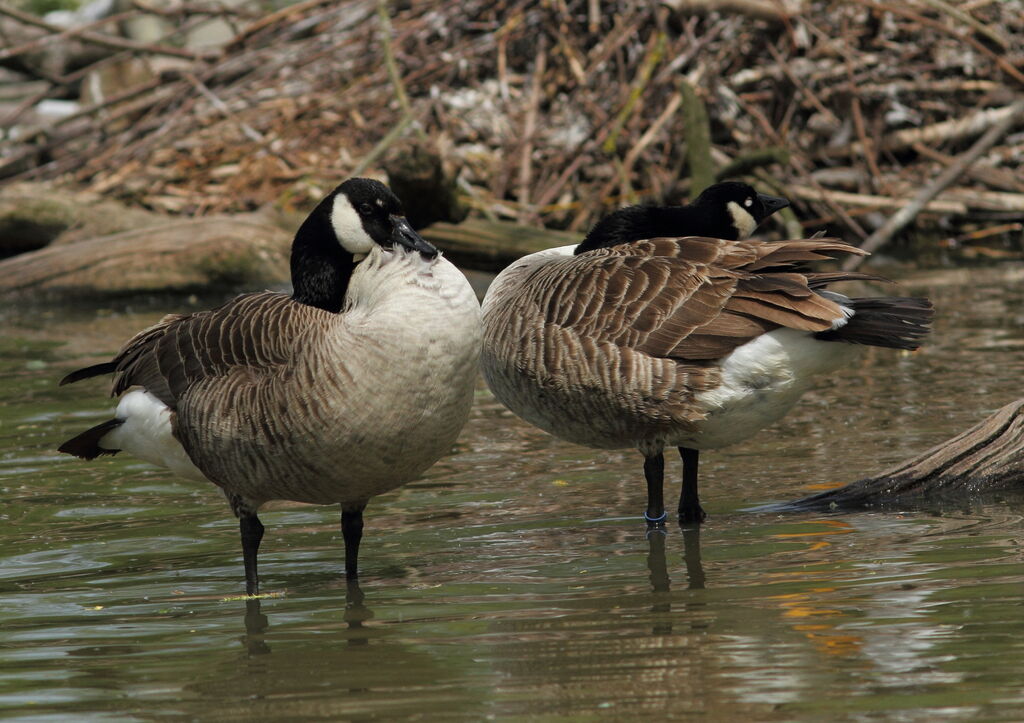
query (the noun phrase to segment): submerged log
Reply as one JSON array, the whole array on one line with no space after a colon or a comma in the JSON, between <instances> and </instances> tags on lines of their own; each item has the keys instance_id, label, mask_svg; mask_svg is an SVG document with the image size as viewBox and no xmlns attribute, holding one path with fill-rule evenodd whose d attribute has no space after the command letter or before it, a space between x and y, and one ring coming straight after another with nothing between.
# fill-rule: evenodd
<instances>
[{"instance_id":1,"label":"submerged log","mask_svg":"<svg viewBox=\"0 0 1024 723\"><path fill-rule=\"evenodd\" d=\"M876 476L863 479L842 487L771 507L773 511L859 509L876 507L911 506L939 499L962 499L972 496L997 492L1024 492L1024 397L1005 406L977 425L912 459L884 471Z\"/></svg>"}]
</instances>

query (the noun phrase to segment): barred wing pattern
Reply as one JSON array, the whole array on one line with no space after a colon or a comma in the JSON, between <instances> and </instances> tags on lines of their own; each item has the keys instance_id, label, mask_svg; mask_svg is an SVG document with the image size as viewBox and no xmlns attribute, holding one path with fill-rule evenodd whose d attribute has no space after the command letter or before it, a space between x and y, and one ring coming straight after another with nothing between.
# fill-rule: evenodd
<instances>
[{"instance_id":1,"label":"barred wing pattern","mask_svg":"<svg viewBox=\"0 0 1024 723\"><path fill-rule=\"evenodd\" d=\"M172 409L176 409L180 400L190 387L204 380L230 377L240 384L270 374L290 361L296 350L296 341L301 334L309 334L308 326L312 317L321 316L311 307L297 306L285 293L262 292L240 296L218 308L189 315L169 315L131 339L113 360L117 373L111 395L116 396L133 386L142 386Z\"/></svg>"},{"instance_id":2,"label":"barred wing pattern","mask_svg":"<svg viewBox=\"0 0 1024 723\"><path fill-rule=\"evenodd\" d=\"M572 441L593 445L594 438L627 438L637 426L685 426L705 416L693 401L696 395L719 385L722 371L715 362L743 344L775 328L785 327L813 332L828 331L845 313L837 302L814 291L816 287L832 281L872 278L855 272L812 272L807 264L863 251L835 239L794 240L770 243L689 237L652 239L571 256L549 258L520 270L518 278L503 284L493 303L485 330L485 363L493 366L506 403L527 420ZM578 437L555 406L570 406L582 417ZM551 390L550 398L529 398L531 387ZM550 419L561 419L559 430L552 429Z\"/></svg>"}]
</instances>

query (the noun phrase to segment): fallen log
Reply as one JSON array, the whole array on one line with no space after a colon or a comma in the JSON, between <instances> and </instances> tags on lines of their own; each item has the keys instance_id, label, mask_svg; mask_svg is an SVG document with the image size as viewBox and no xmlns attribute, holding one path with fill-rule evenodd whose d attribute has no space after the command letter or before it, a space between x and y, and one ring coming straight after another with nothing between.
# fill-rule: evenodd
<instances>
[{"instance_id":1,"label":"fallen log","mask_svg":"<svg viewBox=\"0 0 1024 723\"><path fill-rule=\"evenodd\" d=\"M0 191L0 258L8 257L42 248L52 243L67 243L149 226L161 226L167 223L168 217L128 206L92 193L76 193L51 184L10 184Z\"/></svg>"},{"instance_id":2,"label":"fallen log","mask_svg":"<svg viewBox=\"0 0 1024 723\"><path fill-rule=\"evenodd\" d=\"M55 243L44 248L0 261L0 297L49 295L94 298L158 292L189 293L200 291L258 288L287 283L290 234L258 218L210 217L178 221L70 243Z\"/></svg>"},{"instance_id":3,"label":"fallen log","mask_svg":"<svg viewBox=\"0 0 1024 723\"><path fill-rule=\"evenodd\" d=\"M75 194L46 184L11 185L0 192L0 257L11 257L0 262L0 294L68 293L90 296L156 291L185 293L208 284L212 287L288 283L287 259L291 232L302 219L270 208L258 214L180 218L137 209L88 193ZM552 247L580 243L582 234L519 225L513 222L468 219L458 224L438 222L421 229L421 234L440 248L453 263L471 270L497 272L524 255ZM399 185L410 195L425 194L427 185L403 177ZM445 188L450 207L445 210L449 215L463 213L455 204L450 188ZM431 198L438 200L431 211L436 218L441 198L436 190Z\"/></svg>"},{"instance_id":4,"label":"fallen log","mask_svg":"<svg viewBox=\"0 0 1024 723\"><path fill-rule=\"evenodd\" d=\"M471 218L459 224L437 223L420 230L420 234L428 241L442 250L447 258L458 266L474 270L498 272L520 257L548 248L579 243L582 239L582 234L519 225L515 223Z\"/></svg>"},{"instance_id":5,"label":"fallen log","mask_svg":"<svg viewBox=\"0 0 1024 723\"><path fill-rule=\"evenodd\" d=\"M1024 492L1024 397L1008 404L980 423L956 436L903 463L890 468L875 476L859 480L845 486L781 504L760 508L761 511L833 510L920 506L934 500L963 499L985 493Z\"/></svg>"}]
</instances>

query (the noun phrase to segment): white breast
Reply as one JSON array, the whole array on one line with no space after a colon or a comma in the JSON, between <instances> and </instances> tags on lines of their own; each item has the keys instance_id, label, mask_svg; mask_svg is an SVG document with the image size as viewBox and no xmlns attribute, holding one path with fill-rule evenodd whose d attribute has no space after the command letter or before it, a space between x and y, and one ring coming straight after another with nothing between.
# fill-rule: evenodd
<instances>
[{"instance_id":1,"label":"white breast","mask_svg":"<svg viewBox=\"0 0 1024 723\"><path fill-rule=\"evenodd\" d=\"M267 440L252 435L252 409L218 402L202 424L217 420L218 429L195 435L197 461L211 455L222 459L250 448L252 459L240 458L230 474L221 471L223 487L258 504L265 500L281 498L320 503L367 499L413 479L449 450L467 419L473 396L480 345L481 324L479 305L465 276L444 259L424 260L418 252L373 250L352 275L348 304L330 331L311 324L309 339L296 350L292 374L257 377L252 398L272 398L262 413L274 413L275 443L288 446L266 456ZM172 411L151 393L135 389L122 397L115 416L124 422L105 436L100 446L124 451L190 479L207 479L172 434ZM234 434L250 435L240 445ZM279 467L264 475L266 465Z\"/></svg>"}]
</instances>

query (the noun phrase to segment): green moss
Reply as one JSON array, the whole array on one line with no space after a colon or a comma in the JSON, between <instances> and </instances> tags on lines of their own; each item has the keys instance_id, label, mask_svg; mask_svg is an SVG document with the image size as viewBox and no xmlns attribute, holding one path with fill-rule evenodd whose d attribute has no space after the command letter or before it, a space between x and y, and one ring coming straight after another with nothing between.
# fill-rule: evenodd
<instances>
[{"instance_id":1,"label":"green moss","mask_svg":"<svg viewBox=\"0 0 1024 723\"><path fill-rule=\"evenodd\" d=\"M77 10L81 4L78 0L22 0L16 4L26 11L41 16L53 11L62 10Z\"/></svg>"}]
</instances>

